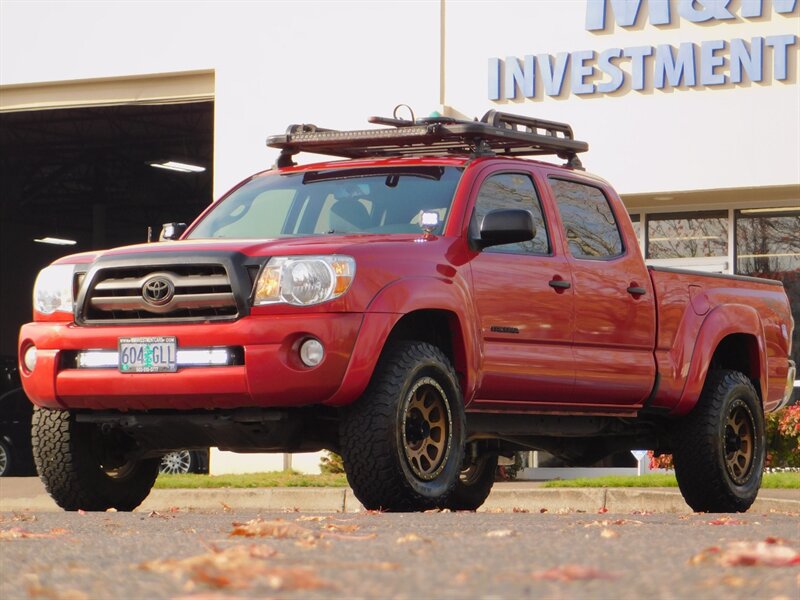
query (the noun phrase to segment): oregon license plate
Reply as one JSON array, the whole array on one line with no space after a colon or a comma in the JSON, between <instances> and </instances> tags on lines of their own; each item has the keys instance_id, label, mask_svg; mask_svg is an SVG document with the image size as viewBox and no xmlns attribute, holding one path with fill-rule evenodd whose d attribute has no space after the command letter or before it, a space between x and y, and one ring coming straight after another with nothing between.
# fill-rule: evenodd
<instances>
[{"instance_id":1,"label":"oregon license plate","mask_svg":"<svg viewBox=\"0 0 800 600\"><path fill-rule=\"evenodd\" d=\"M158 336L160 337L137 337L119 338L119 370L124 373L146 373L173 372L177 371L177 337Z\"/></svg>"}]
</instances>

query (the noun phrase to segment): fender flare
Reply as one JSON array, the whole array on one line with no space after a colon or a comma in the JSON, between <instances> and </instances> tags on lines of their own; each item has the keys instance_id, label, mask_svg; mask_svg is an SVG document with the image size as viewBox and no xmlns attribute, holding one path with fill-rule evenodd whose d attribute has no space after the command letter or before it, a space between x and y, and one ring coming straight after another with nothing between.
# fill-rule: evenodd
<instances>
[{"instance_id":1,"label":"fender flare","mask_svg":"<svg viewBox=\"0 0 800 600\"><path fill-rule=\"evenodd\" d=\"M768 372L765 338L762 322L756 308L738 304L719 305L711 310L703 321L698 332L687 373L685 386L679 401L672 414L683 415L691 411L700 397L710 366L714 354L722 341L730 335L739 334L747 335L755 338L758 352L758 362L754 376L759 380L755 383L763 400L765 387L764 378Z\"/></svg>"},{"instance_id":2,"label":"fender flare","mask_svg":"<svg viewBox=\"0 0 800 600\"><path fill-rule=\"evenodd\" d=\"M377 364L380 355L394 327L405 315L422 310L433 310L446 312L455 315L458 330L453 332L456 340L460 340L462 349L454 348L456 354L462 353L463 365L458 365L463 372L462 390L465 404L470 401L475 391L478 368L481 359L474 326L476 319L466 284L463 280L434 277L412 277L394 281L380 290L366 308L362 325L346 372L339 390L324 403L335 406L346 405L356 400L365 390Z\"/></svg>"}]
</instances>

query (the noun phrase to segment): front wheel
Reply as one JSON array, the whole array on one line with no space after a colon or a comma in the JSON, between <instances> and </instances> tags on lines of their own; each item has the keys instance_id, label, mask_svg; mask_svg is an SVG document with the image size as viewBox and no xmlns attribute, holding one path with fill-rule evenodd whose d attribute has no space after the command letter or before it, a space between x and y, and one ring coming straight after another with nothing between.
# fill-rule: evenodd
<instances>
[{"instance_id":1,"label":"front wheel","mask_svg":"<svg viewBox=\"0 0 800 600\"><path fill-rule=\"evenodd\" d=\"M131 461L122 464L104 465L100 450L104 442L93 424L76 422L74 414L68 411L43 409L36 406L32 419L32 445L35 464L46 489L60 507L71 511L78 510L103 511L112 508L122 511L131 511L147 497L157 477L160 459L156 458Z\"/></svg>"},{"instance_id":2,"label":"front wheel","mask_svg":"<svg viewBox=\"0 0 800 600\"><path fill-rule=\"evenodd\" d=\"M753 504L760 488L765 461L765 431L763 410L756 391L751 381L742 373L730 370L717 370L709 374L699 401L693 411L676 425L673 453L678 484L686 502L695 512L744 512Z\"/></svg>"},{"instance_id":3,"label":"front wheel","mask_svg":"<svg viewBox=\"0 0 800 600\"><path fill-rule=\"evenodd\" d=\"M448 359L438 348L424 342L400 342L387 347L380 359L367 390L359 400L344 412L340 432L343 461L348 480L356 496L367 509L399 511L423 510L443 505L457 483L463 460L465 425L462 397L455 373Z\"/></svg>"}]
</instances>

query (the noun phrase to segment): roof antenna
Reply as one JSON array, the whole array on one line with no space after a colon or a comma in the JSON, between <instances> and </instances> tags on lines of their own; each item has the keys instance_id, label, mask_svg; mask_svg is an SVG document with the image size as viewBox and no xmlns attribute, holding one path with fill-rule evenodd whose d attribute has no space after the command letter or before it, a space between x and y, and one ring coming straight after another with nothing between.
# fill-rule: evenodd
<instances>
[{"instance_id":1,"label":"roof antenna","mask_svg":"<svg viewBox=\"0 0 800 600\"><path fill-rule=\"evenodd\" d=\"M393 118L396 120L403 121L398 115L399 109L403 108L407 109L411 116L410 123L415 124L416 122L415 115L413 111L409 105L403 104L398 104L393 111Z\"/></svg>"}]
</instances>

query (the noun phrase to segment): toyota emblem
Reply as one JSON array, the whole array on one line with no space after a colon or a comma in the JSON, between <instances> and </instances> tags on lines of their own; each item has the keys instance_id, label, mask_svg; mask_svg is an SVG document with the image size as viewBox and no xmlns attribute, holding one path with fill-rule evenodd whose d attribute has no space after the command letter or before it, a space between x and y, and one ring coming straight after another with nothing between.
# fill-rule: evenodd
<instances>
[{"instance_id":1,"label":"toyota emblem","mask_svg":"<svg viewBox=\"0 0 800 600\"><path fill-rule=\"evenodd\" d=\"M146 281L142 287L142 298L149 304L155 306L163 306L169 303L173 298L175 290L174 285L170 279L164 276L156 276Z\"/></svg>"}]
</instances>

